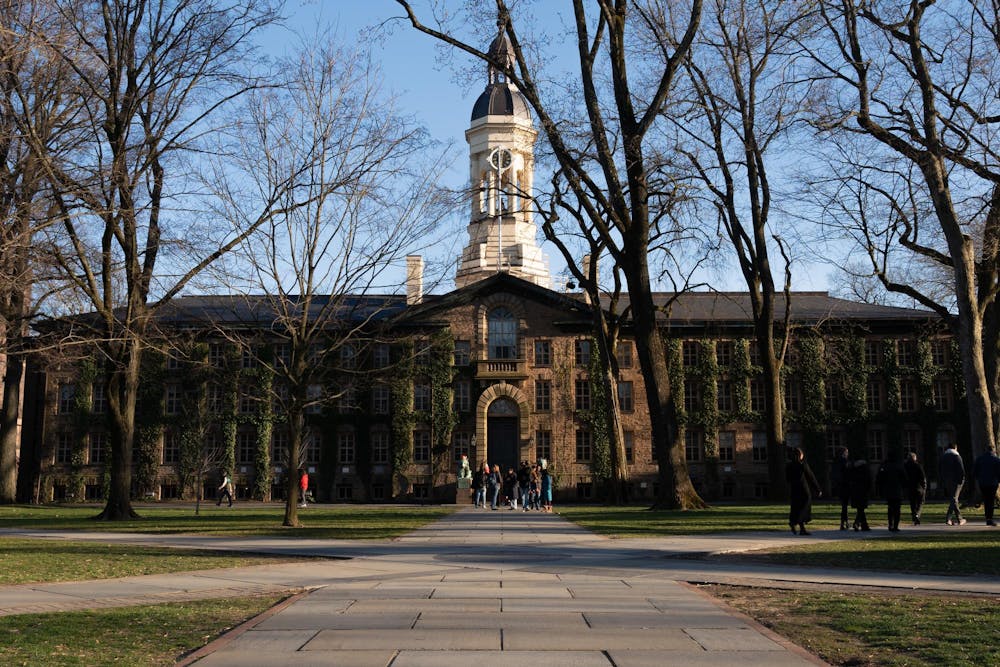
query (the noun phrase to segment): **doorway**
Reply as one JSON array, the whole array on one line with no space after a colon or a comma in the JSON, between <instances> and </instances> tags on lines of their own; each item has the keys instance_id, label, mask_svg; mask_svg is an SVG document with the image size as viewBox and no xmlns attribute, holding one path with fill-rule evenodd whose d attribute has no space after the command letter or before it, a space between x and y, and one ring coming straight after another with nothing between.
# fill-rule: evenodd
<instances>
[{"instance_id":1,"label":"doorway","mask_svg":"<svg viewBox=\"0 0 1000 667\"><path fill-rule=\"evenodd\" d=\"M510 468L517 470L519 462L519 426L518 407L516 403L506 398L501 398L491 403L487 411L487 446L486 459L491 466L499 465L503 474Z\"/></svg>"}]
</instances>

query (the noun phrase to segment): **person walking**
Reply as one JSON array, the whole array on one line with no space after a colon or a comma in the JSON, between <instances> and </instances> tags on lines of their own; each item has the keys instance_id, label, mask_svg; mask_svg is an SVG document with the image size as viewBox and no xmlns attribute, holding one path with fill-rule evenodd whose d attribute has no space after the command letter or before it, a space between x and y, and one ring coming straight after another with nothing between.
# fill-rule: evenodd
<instances>
[{"instance_id":1,"label":"person walking","mask_svg":"<svg viewBox=\"0 0 1000 667\"><path fill-rule=\"evenodd\" d=\"M542 511L547 512L552 512L552 479L547 466L542 468L540 480L540 492L542 500Z\"/></svg>"},{"instance_id":2,"label":"person walking","mask_svg":"<svg viewBox=\"0 0 1000 667\"><path fill-rule=\"evenodd\" d=\"M309 479L308 472L304 469L299 469L300 504L298 506L301 508L307 508L307 493L309 485Z\"/></svg>"},{"instance_id":3,"label":"person walking","mask_svg":"<svg viewBox=\"0 0 1000 667\"><path fill-rule=\"evenodd\" d=\"M994 519L994 512L998 487L1000 487L1000 457L997 456L993 447L989 447L974 461L973 475L977 482L982 496L986 525L991 526L997 525Z\"/></svg>"},{"instance_id":4,"label":"person walking","mask_svg":"<svg viewBox=\"0 0 1000 667\"><path fill-rule=\"evenodd\" d=\"M488 486L491 502L491 510L497 510L497 502L499 493L503 483L503 479L500 468L498 464L494 464L492 471L489 476L488 481Z\"/></svg>"},{"instance_id":5,"label":"person walking","mask_svg":"<svg viewBox=\"0 0 1000 667\"><path fill-rule=\"evenodd\" d=\"M223 473L223 479L219 489L222 493L217 502L217 506L221 506L222 499L228 499L228 506L232 507L234 498L233 493L234 489L232 479L228 471Z\"/></svg>"},{"instance_id":6,"label":"person walking","mask_svg":"<svg viewBox=\"0 0 1000 667\"><path fill-rule=\"evenodd\" d=\"M901 508L904 491L907 482L905 470L895 454L890 452L880 467L876 475L876 491L887 501L888 527L889 532L898 532L901 515Z\"/></svg>"},{"instance_id":7,"label":"person walking","mask_svg":"<svg viewBox=\"0 0 1000 667\"><path fill-rule=\"evenodd\" d=\"M798 446L789 450L789 461L786 467L786 480L789 486L790 498L789 524L793 534L808 535L805 524L811 521L811 506L812 494L821 495L818 483L813 473L805 460L803 451Z\"/></svg>"},{"instance_id":8,"label":"person walking","mask_svg":"<svg viewBox=\"0 0 1000 667\"><path fill-rule=\"evenodd\" d=\"M472 479L472 486L474 498L474 507L481 507L485 510L486 504L486 496L488 480L490 473L490 469L488 463L484 462L481 468L477 470Z\"/></svg>"},{"instance_id":9,"label":"person walking","mask_svg":"<svg viewBox=\"0 0 1000 667\"><path fill-rule=\"evenodd\" d=\"M964 485L965 477L964 463L955 443L951 442L943 452L938 463L939 480L949 504L946 514L945 524L950 525L963 525L967 522L961 515L959 504L959 497Z\"/></svg>"},{"instance_id":10,"label":"person walking","mask_svg":"<svg viewBox=\"0 0 1000 667\"><path fill-rule=\"evenodd\" d=\"M925 499L927 482L925 472L919 461L915 452L909 452L903 466L906 476L906 491L909 503L913 525L920 525L920 518L923 504Z\"/></svg>"},{"instance_id":11,"label":"person walking","mask_svg":"<svg viewBox=\"0 0 1000 667\"><path fill-rule=\"evenodd\" d=\"M831 490L834 496L839 499L841 507L840 524L840 531L849 529L848 510L850 502L850 490L848 479L850 463L849 458L849 450L845 447L839 447L831 468Z\"/></svg>"},{"instance_id":12,"label":"person walking","mask_svg":"<svg viewBox=\"0 0 1000 667\"><path fill-rule=\"evenodd\" d=\"M867 461L860 459L854 461L849 470L848 482L850 487L851 505L856 511L853 526L854 531L869 531L870 528L867 521L866 512L870 499L871 485L871 476Z\"/></svg>"},{"instance_id":13,"label":"person walking","mask_svg":"<svg viewBox=\"0 0 1000 667\"><path fill-rule=\"evenodd\" d=\"M522 461L518 470L516 477L518 487L515 493L518 493L522 507L522 511L530 511L529 502L530 472L527 461Z\"/></svg>"}]
</instances>

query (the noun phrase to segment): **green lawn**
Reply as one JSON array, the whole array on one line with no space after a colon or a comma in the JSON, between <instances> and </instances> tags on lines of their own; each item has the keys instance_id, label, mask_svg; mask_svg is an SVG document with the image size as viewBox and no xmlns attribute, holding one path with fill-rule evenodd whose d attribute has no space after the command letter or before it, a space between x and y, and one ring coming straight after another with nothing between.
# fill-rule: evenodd
<instances>
[{"instance_id":1,"label":"green lawn","mask_svg":"<svg viewBox=\"0 0 1000 667\"><path fill-rule=\"evenodd\" d=\"M305 559L271 556L257 556L211 551L201 551L132 545L120 545L58 540L8 538L0 537L0 585L7 585L38 582L79 581L219 568L238 567L296 561Z\"/></svg>"},{"instance_id":2,"label":"green lawn","mask_svg":"<svg viewBox=\"0 0 1000 667\"><path fill-rule=\"evenodd\" d=\"M876 595L866 594L721 586L705 586L706 591L754 618L764 625L834 665L869 666L972 666L1000 664L1000 609L994 599L896 594L883 591Z\"/></svg>"},{"instance_id":3,"label":"green lawn","mask_svg":"<svg viewBox=\"0 0 1000 667\"><path fill-rule=\"evenodd\" d=\"M0 665L76 665L83 666L114 665L173 665L178 657L204 645L222 633L271 607L282 597L268 596L189 602L99 610L6 616L0 624Z\"/></svg>"},{"instance_id":4,"label":"green lawn","mask_svg":"<svg viewBox=\"0 0 1000 667\"><path fill-rule=\"evenodd\" d=\"M285 528L281 526L284 514L283 506L277 504L237 503L233 508L218 507L211 503L202 506L200 515L196 516L192 505L170 505L139 507L140 519L118 522L94 521L101 507L72 505L32 506L0 506L0 528L58 530L103 531L169 534L192 533L231 536L265 536L328 539L386 539L400 536L455 511L453 506L387 505L383 506L313 505L299 512L301 528Z\"/></svg>"}]
</instances>

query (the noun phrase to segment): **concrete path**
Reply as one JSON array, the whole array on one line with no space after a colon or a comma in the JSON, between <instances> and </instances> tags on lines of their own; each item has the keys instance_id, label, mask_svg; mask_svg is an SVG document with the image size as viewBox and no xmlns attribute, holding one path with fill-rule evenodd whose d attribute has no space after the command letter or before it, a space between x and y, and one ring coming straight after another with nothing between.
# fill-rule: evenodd
<instances>
[{"instance_id":1,"label":"concrete path","mask_svg":"<svg viewBox=\"0 0 1000 667\"><path fill-rule=\"evenodd\" d=\"M344 559L96 581L0 587L0 615L114 606L295 590L306 591L275 613L267 614L194 656L197 665L389 665L482 666L540 659L548 666L709 664L742 666L818 664L817 660L740 614L707 597L687 582L747 583L752 581L900 587L1000 595L1000 579L929 577L735 564L688 559L684 555L748 550L810 540L855 538L835 530L808 538L772 533L720 536L616 540L596 536L554 515L468 508L392 542L343 542L339 541L7 531L3 534L292 554L311 554Z\"/></svg>"}]
</instances>

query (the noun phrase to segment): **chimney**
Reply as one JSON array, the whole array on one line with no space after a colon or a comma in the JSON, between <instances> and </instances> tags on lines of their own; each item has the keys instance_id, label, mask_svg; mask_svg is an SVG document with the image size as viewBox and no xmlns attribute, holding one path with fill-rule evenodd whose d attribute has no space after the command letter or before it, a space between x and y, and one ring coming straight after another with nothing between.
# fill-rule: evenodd
<instances>
[{"instance_id":1,"label":"chimney","mask_svg":"<svg viewBox=\"0 0 1000 667\"><path fill-rule=\"evenodd\" d=\"M406 301L407 305L415 305L422 302L423 276L423 260L421 256L417 255L408 255L406 258Z\"/></svg>"}]
</instances>

